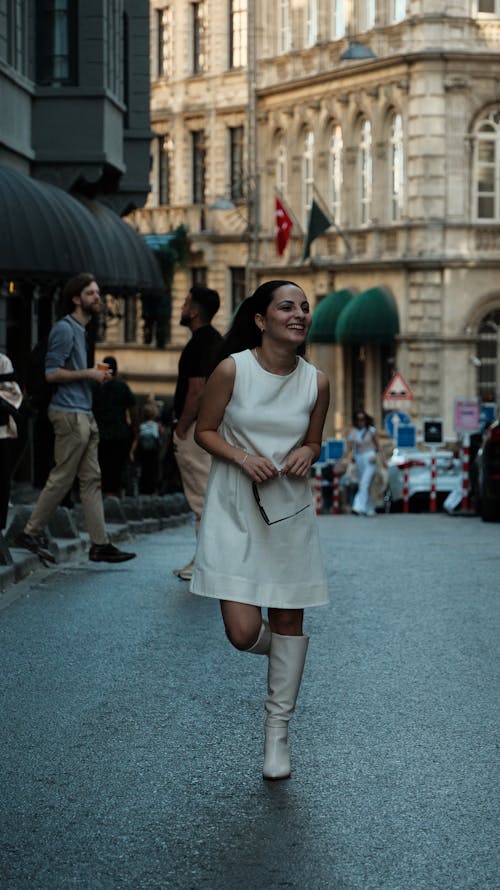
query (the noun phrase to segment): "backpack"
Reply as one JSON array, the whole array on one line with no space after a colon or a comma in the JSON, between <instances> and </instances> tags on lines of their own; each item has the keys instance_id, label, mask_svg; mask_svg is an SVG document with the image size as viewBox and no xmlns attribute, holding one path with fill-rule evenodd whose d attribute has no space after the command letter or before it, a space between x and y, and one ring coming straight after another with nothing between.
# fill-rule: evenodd
<instances>
[{"instance_id":1,"label":"backpack","mask_svg":"<svg viewBox=\"0 0 500 890\"><path fill-rule=\"evenodd\" d=\"M31 351L26 372L25 381L25 391L33 407L37 411L46 411L53 395L57 388L57 384L52 384L48 383L45 377L45 362L48 346L49 334L40 339Z\"/></svg>"},{"instance_id":2,"label":"backpack","mask_svg":"<svg viewBox=\"0 0 500 890\"><path fill-rule=\"evenodd\" d=\"M146 452L151 452L158 451L160 443L159 441L159 437L153 433L148 431L140 432L139 439L139 446L141 451Z\"/></svg>"}]
</instances>

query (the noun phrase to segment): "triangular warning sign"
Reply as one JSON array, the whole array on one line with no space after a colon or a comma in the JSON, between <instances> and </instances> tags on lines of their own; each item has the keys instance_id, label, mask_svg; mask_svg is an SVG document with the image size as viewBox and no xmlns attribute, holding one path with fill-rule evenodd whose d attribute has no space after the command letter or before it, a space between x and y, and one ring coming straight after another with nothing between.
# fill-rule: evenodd
<instances>
[{"instance_id":1,"label":"triangular warning sign","mask_svg":"<svg viewBox=\"0 0 500 890\"><path fill-rule=\"evenodd\" d=\"M383 393L382 400L410 400L414 398L414 394L406 381L400 372L395 372L390 382Z\"/></svg>"}]
</instances>

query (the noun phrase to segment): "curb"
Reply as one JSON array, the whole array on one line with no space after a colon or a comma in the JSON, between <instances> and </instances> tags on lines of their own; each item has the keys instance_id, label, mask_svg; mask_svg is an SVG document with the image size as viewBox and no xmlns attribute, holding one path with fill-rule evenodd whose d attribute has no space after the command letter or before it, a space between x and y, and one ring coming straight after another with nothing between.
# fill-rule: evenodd
<instances>
[{"instance_id":1,"label":"curb","mask_svg":"<svg viewBox=\"0 0 500 890\"><path fill-rule=\"evenodd\" d=\"M110 515L105 509L105 515L111 518L106 523L106 530L112 543L129 540L139 535L147 534L179 526L189 521L192 514L183 495L175 494L162 498L163 503L159 505L159 499L155 499L156 503L151 503L149 511L152 515L140 515L139 511L145 513L149 505L143 501L138 508L136 514L137 518L129 519L122 513L120 517L113 512L113 518L122 520L113 522ZM12 588L37 571L47 571L37 556L22 548L10 546L9 550L12 562L6 565L0 564L0 601L8 591L8 601L14 599ZM53 569L75 561L88 551L90 544L88 534L81 527L81 522L78 522L78 530L73 537L60 537L50 536L50 549L54 551L57 560Z\"/></svg>"}]
</instances>

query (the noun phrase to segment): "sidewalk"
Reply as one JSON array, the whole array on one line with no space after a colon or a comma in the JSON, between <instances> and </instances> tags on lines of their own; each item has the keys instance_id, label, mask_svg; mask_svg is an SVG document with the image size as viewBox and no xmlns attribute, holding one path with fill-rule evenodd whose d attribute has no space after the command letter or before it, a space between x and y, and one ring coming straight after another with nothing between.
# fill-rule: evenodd
<instances>
[{"instance_id":1,"label":"sidewalk","mask_svg":"<svg viewBox=\"0 0 500 890\"><path fill-rule=\"evenodd\" d=\"M112 543L128 540L136 535L146 534L177 526L188 521L191 514L186 500L182 492L159 496L107 497L103 499L107 533ZM38 557L26 550L14 546L14 540L22 530L33 508L37 494L32 488L19 486L13 490L12 497L13 506L9 510L8 525L4 535L0 535L0 595L35 571L43 567ZM78 558L89 550L90 544L83 517L83 512L80 504L76 504L71 508L59 507L52 518L47 531L49 548L56 558L56 564L63 564Z\"/></svg>"}]
</instances>

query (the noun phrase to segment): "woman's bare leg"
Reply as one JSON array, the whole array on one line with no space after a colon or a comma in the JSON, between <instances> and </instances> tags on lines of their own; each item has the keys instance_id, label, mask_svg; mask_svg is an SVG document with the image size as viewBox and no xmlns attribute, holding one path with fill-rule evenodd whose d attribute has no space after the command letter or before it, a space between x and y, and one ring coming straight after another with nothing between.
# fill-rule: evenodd
<instances>
[{"instance_id":1,"label":"woman's bare leg","mask_svg":"<svg viewBox=\"0 0 500 890\"><path fill-rule=\"evenodd\" d=\"M221 610L227 637L234 647L242 651L246 650L251 648L257 640L261 629L262 622L261 609L257 606L230 601L221 601Z\"/></svg>"},{"instance_id":2,"label":"woman's bare leg","mask_svg":"<svg viewBox=\"0 0 500 890\"><path fill-rule=\"evenodd\" d=\"M272 633L288 636L302 636L303 619L304 609L285 609L269 608L268 611L270 625Z\"/></svg>"}]
</instances>

